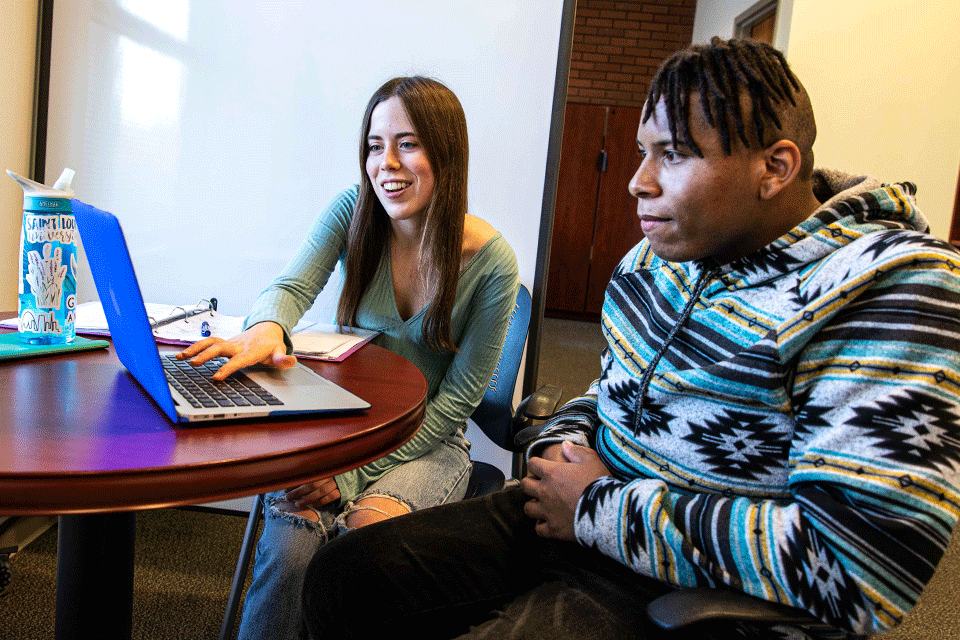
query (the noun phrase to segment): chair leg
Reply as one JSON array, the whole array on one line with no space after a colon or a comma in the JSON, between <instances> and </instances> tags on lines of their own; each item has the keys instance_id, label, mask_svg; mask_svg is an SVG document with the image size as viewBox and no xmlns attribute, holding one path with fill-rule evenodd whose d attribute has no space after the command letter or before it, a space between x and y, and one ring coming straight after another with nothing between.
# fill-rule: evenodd
<instances>
[{"instance_id":1,"label":"chair leg","mask_svg":"<svg viewBox=\"0 0 960 640\"><path fill-rule=\"evenodd\" d=\"M232 640L236 617L240 602L248 566L256 544L255 536L258 524L262 517L264 505L264 495L256 495L252 504L244 537L233 580L225 614L218 640Z\"/></svg>"}]
</instances>

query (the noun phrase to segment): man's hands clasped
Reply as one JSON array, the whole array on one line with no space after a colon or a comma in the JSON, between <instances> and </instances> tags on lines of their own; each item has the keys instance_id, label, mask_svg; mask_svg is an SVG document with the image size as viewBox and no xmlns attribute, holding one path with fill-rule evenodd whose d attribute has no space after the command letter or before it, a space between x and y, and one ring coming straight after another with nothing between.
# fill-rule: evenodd
<instances>
[{"instance_id":1,"label":"man's hands clasped","mask_svg":"<svg viewBox=\"0 0 960 640\"><path fill-rule=\"evenodd\" d=\"M600 477L611 475L595 450L568 442L548 446L540 457L529 458L527 476L520 483L522 490L531 498L524 506L525 514L538 521L535 530L539 536L568 540L575 540L574 526L577 503L587 486Z\"/></svg>"},{"instance_id":2,"label":"man's hands clasped","mask_svg":"<svg viewBox=\"0 0 960 640\"><path fill-rule=\"evenodd\" d=\"M525 514L537 520L535 531L541 536L575 541L574 524L576 506L585 488L598 478L611 475L594 450L567 442L546 447L541 457L532 457L528 463L528 475L520 483L523 491L531 498L524 506ZM213 377L222 380L237 370L256 364L264 364L287 370L296 364L296 357L286 354L282 328L274 322L263 322L253 325L241 334L230 339L206 338L181 351L177 357L181 360L190 360L191 364L200 365L215 357L228 356L228 360ZM339 489L331 477L286 490L286 499L301 508L322 506L340 498Z\"/></svg>"}]
</instances>

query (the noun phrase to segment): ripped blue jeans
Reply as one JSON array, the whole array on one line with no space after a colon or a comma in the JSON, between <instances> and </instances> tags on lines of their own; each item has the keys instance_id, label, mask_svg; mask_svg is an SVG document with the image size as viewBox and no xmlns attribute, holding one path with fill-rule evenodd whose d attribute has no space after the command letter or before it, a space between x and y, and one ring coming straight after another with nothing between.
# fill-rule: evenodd
<instances>
[{"instance_id":1,"label":"ripped blue jeans","mask_svg":"<svg viewBox=\"0 0 960 640\"><path fill-rule=\"evenodd\" d=\"M267 494L264 506L263 530L258 541L251 585L246 594L238 636L238 640L294 640L299 637L301 626L301 592L306 568L316 551L329 540L350 530L346 523L347 517L358 508L356 503L366 497L376 496L394 499L412 511L460 500L465 493L470 475L469 443L459 431L440 442L433 450L418 458L391 469L354 499L342 505L335 503L316 510L321 522L316 522L280 509L275 504L284 501L284 490Z\"/></svg>"}]
</instances>

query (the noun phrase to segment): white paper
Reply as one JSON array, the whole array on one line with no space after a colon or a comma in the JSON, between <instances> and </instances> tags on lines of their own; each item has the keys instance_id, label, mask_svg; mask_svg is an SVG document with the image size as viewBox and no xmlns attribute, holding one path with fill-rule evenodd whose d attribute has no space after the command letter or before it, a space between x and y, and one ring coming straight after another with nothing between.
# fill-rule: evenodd
<instances>
[{"instance_id":1,"label":"white paper","mask_svg":"<svg viewBox=\"0 0 960 640\"><path fill-rule=\"evenodd\" d=\"M313 324L301 322L293 331L292 338L295 355L315 359L336 360L356 347L374 337L379 332L345 327L341 333L336 325L317 323ZM244 317L221 314L213 310L206 310L200 313L155 327L153 333L157 341L170 344L191 344L204 338L202 331L202 322L207 322L211 337L228 339L242 333ZM83 334L109 336L109 327L100 302L95 301L81 304L76 309L76 331ZM184 315L183 307L154 303L144 303L151 322ZM18 319L14 318L0 325L11 322L16 327Z\"/></svg>"}]
</instances>

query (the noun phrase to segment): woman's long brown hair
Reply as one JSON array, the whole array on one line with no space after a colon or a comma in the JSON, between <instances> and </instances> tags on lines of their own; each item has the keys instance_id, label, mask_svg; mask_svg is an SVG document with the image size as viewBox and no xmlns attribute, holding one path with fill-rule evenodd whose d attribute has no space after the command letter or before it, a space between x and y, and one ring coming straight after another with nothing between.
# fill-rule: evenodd
<instances>
[{"instance_id":1,"label":"woman's long brown hair","mask_svg":"<svg viewBox=\"0 0 960 640\"><path fill-rule=\"evenodd\" d=\"M337 320L340 325L355 326L361 299L372 281L389 245L390 229L389 218L376 195L366 173L369 128L373 110L382 102L392 97L400 98L434 174L434 188L431 200L426 210L421 241L421 275L433 291L424 319L423 338L431 349L458 351L450 332L450 321L459 277L467 201L468 143L466 121L461 104L453 92L437 80L416 76L395 78L384 83L372 96L364 112L360 140L360 160L361 176L358 200L348 234L344 284L338 304Z\"/></svg>"}]
</instances>

